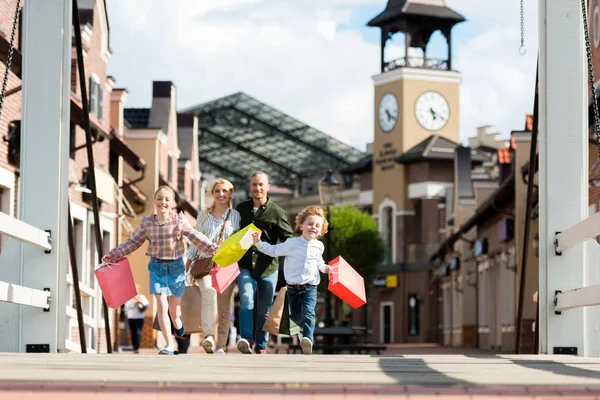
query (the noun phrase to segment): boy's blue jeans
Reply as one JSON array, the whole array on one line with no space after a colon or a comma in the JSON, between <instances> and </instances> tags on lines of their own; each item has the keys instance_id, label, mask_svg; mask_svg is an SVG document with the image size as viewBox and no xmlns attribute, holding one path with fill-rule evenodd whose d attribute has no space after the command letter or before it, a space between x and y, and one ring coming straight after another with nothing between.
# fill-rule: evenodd
<instances>
[{"instance_id":1,"label":"boy's blue jeans","mask_svg":"<svg viewBox=\"0 0 600 400\"><path fill-rule=\"evenodd\" d=\"M262 329L273 302L274 295L278 279L278 270L266 277L254 278L251 271L244 269L240 269L240 274L237 279L239 289L240 303L240 336L245 339L253 340L256 349L264 349L267 347L269 334ZM257 316L256 325L254 322L254 314L255 300L256 298Z\"/></svg>"},{"instance_id":2,"label":"boy's blue jeans","mask_svg":"<svg viewBox=\"0 0 600 400\"><path fill-rule=\"evenodd\" d=\"M304 290L298 290L292 287L288 287L287 292L288 300L290 308L290 317L300 328L302 332L302 336L307 338L314 342L315 315L316 315L317 287L313 285Z\"/></svg>"}]
</instances>

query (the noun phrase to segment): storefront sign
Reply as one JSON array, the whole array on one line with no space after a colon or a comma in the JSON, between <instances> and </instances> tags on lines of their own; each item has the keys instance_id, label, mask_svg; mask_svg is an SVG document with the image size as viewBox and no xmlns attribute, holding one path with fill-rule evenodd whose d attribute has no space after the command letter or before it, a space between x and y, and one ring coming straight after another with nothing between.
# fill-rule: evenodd
<instances>
[{"instance_id":1,"label":"storefront sign","mask_svg":"<svg viewBox=\"0 0 600 400\"><path fill-rule=\"evenodd\" d=\"M394 288L398 287L398 279L397 275L388 275L386 278L386 287L389 288Z\"/></svg>"},{"instance_id":2,"label":"storefront sign","mask_svg":"<svg viewBox=\"0 0 600 400\"><path fill-rule=\"evenodd\" d=\"M381 277L373 279L372 284L373 287L380 288L394 288L398 287L398 279L397 275L388 275L385 277Z\"/></svg>"}]
</instances>

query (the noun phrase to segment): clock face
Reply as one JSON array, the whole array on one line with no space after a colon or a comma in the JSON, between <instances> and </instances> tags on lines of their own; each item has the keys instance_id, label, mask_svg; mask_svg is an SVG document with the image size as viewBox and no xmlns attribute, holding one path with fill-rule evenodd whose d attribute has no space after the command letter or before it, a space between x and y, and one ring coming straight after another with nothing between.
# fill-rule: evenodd
<instances>
[{"instance_id":1,"label":"clock face","mask_svg":"<svg viewBox=\"0 0 600 400\"><path fill-rule=\"evenodd\" d=\"M450 115L450 109L447 100L438 92L429 91L421 94L416 101L415 108L416 119L423 128L432 131L438 131L444 127L447 123Z\"/></svg>"},{"instance_id":2,"label":"clock face","mask_svg":"<svg viewBox=\"0 0 600 400\"><path fill-rule=\"evenodd\" d=\"M396 98L393 93L389 92L384 94L380 101L378 109L378 119L379 125L382 131L386 133L391 132L396 125L398 118L398 102Z\"/></svg>"}]
</instances>

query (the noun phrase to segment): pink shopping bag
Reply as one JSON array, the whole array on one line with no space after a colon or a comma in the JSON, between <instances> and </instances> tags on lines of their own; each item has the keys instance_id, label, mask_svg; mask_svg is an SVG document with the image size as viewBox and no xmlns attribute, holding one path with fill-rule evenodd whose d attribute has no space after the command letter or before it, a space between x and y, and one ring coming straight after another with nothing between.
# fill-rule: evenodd
<instances>
[{"instance_id":1,"label":"pink shopping bag","mask_svg":"<svg viewBox=\"0 0 600 400\"><path fill-rule=\"evenodd\" d=\"M215 290L217 290L221 295L227 287L233 283L240 273L240 270L237 262L226 267L221 267L217 265L213 268L211 272L212 280L212 285Z\"/></svg>"},{"instance_id":2,"label":"pink shopping bag","mask_svg":"<svg viewBox=\"0 0 600 400\"><path fill-rule=\"evenodd\" d=\"M102 264L99 268L94 271L105 300L108 307L115 309L121 306L137 295L137 291L135 285L130 265L127 258L123 258L115 263L107 264Z\"/></svg>"},{"instance_id":3,"label":"pink shopping bag","mask_svg":"<svg viewBox=\"0 0 600 400\"><path fill-rule=\"evenodd\" d=\"M330 274L328 289L342 300L355 309L359 308L366 303L366 296L364 280L362 276L356 272L340 255L329 263L333 270Z\"/></svg>"}]
</instances>

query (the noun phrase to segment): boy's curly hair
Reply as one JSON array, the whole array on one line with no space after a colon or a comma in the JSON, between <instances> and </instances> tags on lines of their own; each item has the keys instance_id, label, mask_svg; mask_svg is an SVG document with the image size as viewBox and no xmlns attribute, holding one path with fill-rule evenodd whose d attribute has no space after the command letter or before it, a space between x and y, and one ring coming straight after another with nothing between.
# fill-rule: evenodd
<instances>
[{"instance_id":1,"label":"boy's curly hair","mask_svg":"<svg viewBox=\"0 0 600 400\"><path fill-rule=\"evenodd\" d=\"M324 212L322 208L318 206L309 206L304 209L296 216L295 221L296 225L293 234L295 236L301 236L302 234L301 228L303 224L308 216L317 216L323 218L323 223L320 237L328 232L328 222L325 217Z\"/></svg>"}]
</instances>

